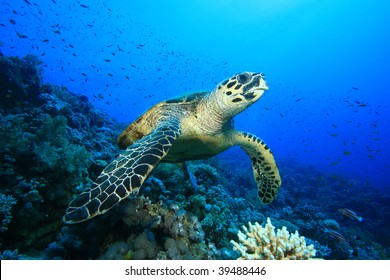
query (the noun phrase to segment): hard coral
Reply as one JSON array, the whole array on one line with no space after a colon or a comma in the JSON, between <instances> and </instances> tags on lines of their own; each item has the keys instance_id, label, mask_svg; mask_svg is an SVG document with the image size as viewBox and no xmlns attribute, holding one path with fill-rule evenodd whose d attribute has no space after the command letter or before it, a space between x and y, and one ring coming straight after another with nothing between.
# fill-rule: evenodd
<instances>
[{"instance_id":1,"label":"hard coral","mask_svg":"<svg viewBox=\"0 0 390 280\"><path fill-rule=\"evenodd\" d=\"M205 234L197 217L184 211L178 207L169 207L164 203L152 203L149 199L142 196L128 198L122 210L123 222L128 227L125 232L127 236L130 229L132 233L136 233L138 229L144 229L142 233L136 237L134 236L127 237L127 243L131 243L134 251L133 259L207 259L211 253L205 242ZM164 240L164 246L158 243Z\"/></svg>"},{"instance_id":2,"label":"hard coral","mask_svg":"<svg viewBox=\"0 0 390 280\"><path fill-rule=\"evenodd\" d=\"M12 219L12 215L11 211L14 204L15 205L17 201L12 195L8 195L0 194L0 232L3 232L8 230L8 225L11 221Z\"/></svg>"},{"instance_id":3,"label":"hard coral","mask_svg":"<svg viewBox=\"0 0 390 280\"><path fill-rule=\"evenodd\" d=\"M285 226L275 232L275 228L271 223L270 218L267 218L267 223L264 228L256 222L253 226L249 221L249 231L244 225L243 227L244 233L240 231L238 232L238 236L240 243L238 243L233 240L229 241L234 245L234 249L239 251L241 255L240 259L245 259L252 260L256 259L279 260L287 259L291 260L304 259L310 259L315 256L316 251L312 245L306 246L306 242L303 236L300 237L297 231L293 234L289 234Z\"/></svg>"}]
</instances>

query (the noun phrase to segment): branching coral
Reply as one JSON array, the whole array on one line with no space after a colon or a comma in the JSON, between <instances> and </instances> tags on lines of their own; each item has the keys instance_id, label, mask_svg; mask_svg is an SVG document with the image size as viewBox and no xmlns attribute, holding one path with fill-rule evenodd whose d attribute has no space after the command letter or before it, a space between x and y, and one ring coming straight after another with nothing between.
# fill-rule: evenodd
<instances>
[{"instance_id":1,"label":"branching coral","mask_svg":"<svg viewBox=\"0 0 390 280\"><path fill-rule=\"evenodd\" d=\"M197 183L202 184L208 183L208 184L212 183L216 183L218 181L219 175L216 169L208 164L204 164L200 163L202 164L194 164L190 165L190 168L193 173L196 177Z\"/></svg>"},{"instance_id":2,"label":"branching coral","mask_svg":"<svg viewBox=\"0 0 390 280\"><path fill-rule=\"evenodd\" d=\"M46 168L53 170L57 173L59 178L74 175L75 180L72 179L70 184L80 180L87 172L87 169L90 163L90 155L83 146L73 144L69 141L66 130L67 130L67 119L63 116L57 116L53 118L49 115L46 115L46 120L36 134L36 146L34 151L36 155L36 160L41 163L36 169L37 172L47 172Z\"/></svg>"},{"instance_id":3,"label":"branching coral","mask_svg":"<svg viewBox=\"0 0 390 280\"><path fill-rule=\"evenodd\" d=\"M297 259L310 259L315 256L316 251L312 245L307 246L304 236L300 236L297 231L291 235L287 230L285 226L275 232L275 228L271 223L270 218L267 218L267 223L265 227L263 227L256 222L253 226L249 221L249 229L244 226L243 227L244 232L239 231L238 236L240 243L238 243L233 240L229 241L234 245L234 249L239 251L241 255L240 259L246 259L250 260L259 259L277 260L290 259L294 260Z\"/></svg>"},{"instance_id":4,"label":"branching coral","mask_svg":"<svg viewBox=\"0 0 390 280\"><path fill-rule=\"evenodd\" d=\"M15 205L17 201L16 200L12 195L8 195L0 194L0 232L3 232L8 230L8 225L11 221L12 219L12 215L11 211L14 204Z\"/></svg>"}]
</instances>

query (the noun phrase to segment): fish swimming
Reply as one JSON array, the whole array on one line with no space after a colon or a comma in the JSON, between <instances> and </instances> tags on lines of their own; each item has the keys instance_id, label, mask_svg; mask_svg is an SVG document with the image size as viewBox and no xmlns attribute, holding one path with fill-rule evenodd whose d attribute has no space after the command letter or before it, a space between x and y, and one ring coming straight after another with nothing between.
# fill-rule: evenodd
<instances>
[{"instance_id":1,"label":"fish swimming","mask_svg":"<svg viewBox=\"0 0 390 280\"><path fill-rule=\"evenodd\" d=\"M338 211L342 214L350 218L351 219L356 220L360 222L364 221L363 220L363 218L358 216L355 212L349 209L345 208L339 208Z\"/></svg>"},{"instance_id":2,"label":"fish swimming","mask_svg":"<svg viewBox=\"0 0 390 280\"><path fill-rule=\"evenodd\" d=\"M325 232L332 238L338 241L343 242L347 242L348 240L340 233L336 231L329 229L325 228Z\"/></svg>"}]
</instances>

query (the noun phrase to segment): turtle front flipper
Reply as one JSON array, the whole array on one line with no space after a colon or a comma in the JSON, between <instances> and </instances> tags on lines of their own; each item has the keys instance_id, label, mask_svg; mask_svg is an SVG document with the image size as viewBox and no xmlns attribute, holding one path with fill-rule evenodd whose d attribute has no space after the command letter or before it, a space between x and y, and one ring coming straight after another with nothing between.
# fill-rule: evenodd
<instances>
[{"instance_id":1,"label":"turtle front flipper","mask_svg":"<svg viewBox=\"0 0 390 280\"><path fill-rule=\"evenodd\" d=\"M176 119L171 119L162 123L153 130L150 134L135 142L110 163L102 172L88 191L82 193L70 202L62 221L70 224L84 221L104 213L110 209L120 201L124 199L133 192L137 192L147 177L160 161L168 152L173 143L179 136L181 132L179 121Z\"/></svg>"},{"instance_id":2,"label":"turtle front flipper","mask_svg":"<svg viewBox=\"0 0 390 280\"><path fill-rule=\"evenodd\" d=\"M232 136L233 141L233 145L239 145L243 149L251 159L254 176L258 186L258 195L263 204L268 204L274 200L278 193L279 188L281 184L281 178L273 155L268 146L258 137L252 134L244 132L235 131Z\"/></svg>"}]
</instances>

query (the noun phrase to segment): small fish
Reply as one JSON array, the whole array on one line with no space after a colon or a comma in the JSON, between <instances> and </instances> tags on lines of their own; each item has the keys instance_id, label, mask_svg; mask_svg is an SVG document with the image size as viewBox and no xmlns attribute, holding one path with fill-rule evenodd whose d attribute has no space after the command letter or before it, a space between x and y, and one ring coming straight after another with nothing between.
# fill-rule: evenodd
<instances>
[{"instance_id":1,"label":"small fish","mask_svg":"<svg viewBox=\"0 0 390 280\"><path fill-rule=\"evenodd\" d=\"M335 137L339 136L337 135L339 134L330 134L330 136Z\"/></svg>"},{"instance_id":2,"label":"small fish","mask_svg":"<svg viewBox=\"0 0 390 280\"><path fill-rule=\"evenodd\" d=\"M23 34L16 32L17 36L22 39L28 38L27 37L27 36Z\"/></svg>"},{"instance_id":3,"label":"small fish","mask_svg":"<svg viewBox=\"0 0 390 280\"><path fill-rule=\"evenodd\" d=\"M360 222L364 221L363 220L363 218L358 216L357 215L355 212L349 209L345 208L339 208L338 211L342 214L354 220L356 220Z\"/></svg>"},{"instance_id":4,"label":"small fish","mask_svg":"<svg viewBox=\"0 0 390 280\"><path fill-rule=\"evenodd\" d=\"M301 99L296 99L295 102L297 102L301 101Z\"/></svg>"},{"instance_id":5,"label":"small fish","mask_svg":"<svg viewBox=\"0 0 390 280\"><path fill-rule=\"evenodd\" d=\"M11 19L9 19L9 22L12 24L16 24L15 20Z\"/></svg>"},{"instance_id":6,"label":"small fish","mask_svg":"<svg viewBox=\"0 0 390 280\"><path fill-rule=\"evenodd\" d=\"M84 4L80 4L80 7L84 8L88 8L90 7Z\"/></svg>"},{"instance_id":7,"label":"small fish","mask_svg":"<svg viewBox=\"0 0 390 280\"><path fill-rule=\"evenodd\" d=\"M111 62L111 60L109 59L104 59L105 62Z\"/></svg>"},{"instance_id":8,"label":"small fish","mask_svg":"<svg viewBox=\"0 0 390 280\"><path fill-rule=\"evenodd\" d=\"M356 87L352 87L353 90L358 90L358 88Z\"/></svg>"},{"instance_id":9,"label":"small fish","mask_svg":"<svg viewBox=\"0 0 390 280\"><path fill-rule=\"evenodd\" d=\"M345 242L347 242L347 240L343 235L336 231L329 229L325 228L325 233L329 234L330 237L338 241Z\"/></svg>"},{"instance_id":10,"label":"small fish","mask_svg":"<svg viewBox=\"0 0 390 280\"><path fill-rule=\"evenodd\" d=\"M346 151L342 154L347 155L351 155L351 152L350 151Z\"/></svg>"}]
</instances>

